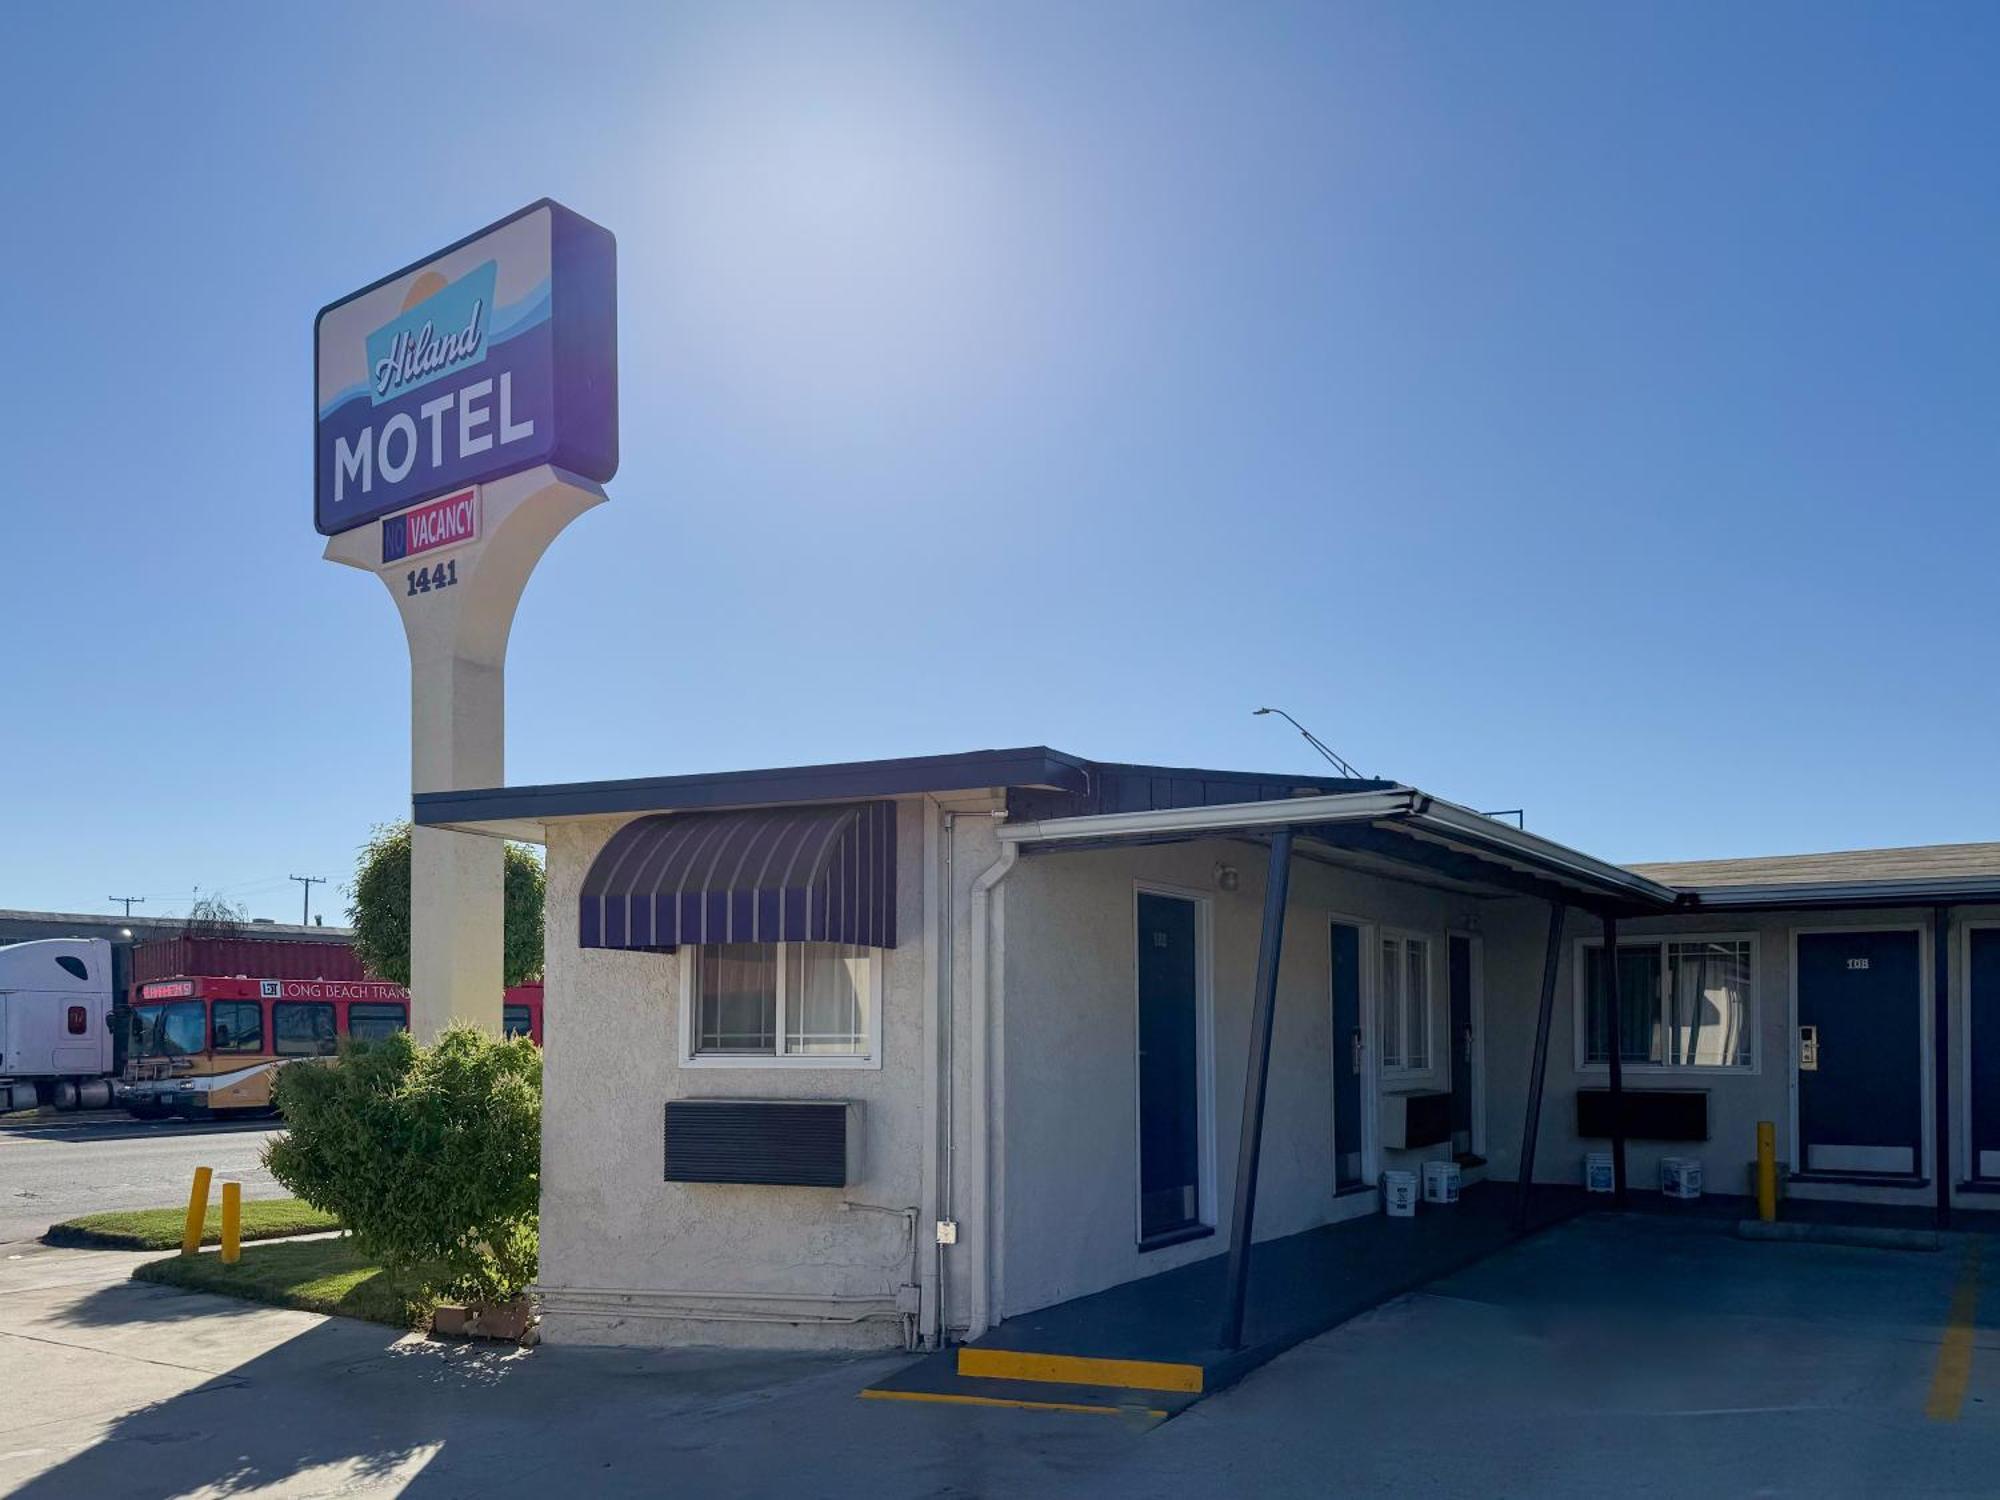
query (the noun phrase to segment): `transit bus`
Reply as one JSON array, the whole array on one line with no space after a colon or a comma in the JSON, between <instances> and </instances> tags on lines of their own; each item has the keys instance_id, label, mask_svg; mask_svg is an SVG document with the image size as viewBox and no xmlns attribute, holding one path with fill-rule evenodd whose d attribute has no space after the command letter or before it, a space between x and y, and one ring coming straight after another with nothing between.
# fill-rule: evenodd
<instances>
[{"instance_id":1,"label":"transit bus","mask_svg":"<svg viewBox=\"0 0 2000 1500\"><path fill-rule=\"evenodd\" d=\"M239 1116L271 1111L276 1070L290 1061L334 1055L340 1037L377 1038L408 1028L409 998L404 986L377 980L261 978L180 975L139 983L130 1004L130 1038L120 1097L128 1111L139 1118ZM510 987L503 997L503 1032L542 1042L543 985L536 983Z\"/></svg>"}]
</instances>

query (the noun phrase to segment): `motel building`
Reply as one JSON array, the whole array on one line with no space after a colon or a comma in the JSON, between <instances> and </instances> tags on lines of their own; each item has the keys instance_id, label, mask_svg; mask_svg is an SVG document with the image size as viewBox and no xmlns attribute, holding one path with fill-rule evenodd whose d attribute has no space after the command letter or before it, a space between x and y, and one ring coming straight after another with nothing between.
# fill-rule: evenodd
<instances>
[{"instance_id":1,"label":"motel building","mask_svg":"<svg viewBox=\"0 0 2000 1500\"><path fill-rule=\"evenodd\" d=\"M2000 1207L2000 843L1624 868L1393 781L1112 765L1032 748L787 769L417 794L419 824L542 843L549 857L541 1294L549 1343L931 1349L909 1380L936 1394L1141 1386L1162 1403L1185 1399L1376 1299L1496 1247L1526 1222L1614 1201L1582 1194L1589 1153L1621 1154L1632 1200L1713 1216L1751 1192L1758 1122L1774 1121L1786 1211L1928 1221ZM1387 1217L1383 1175L1457 1163L1460 1201ZM1709 1195L1700 1204L1660 1201L1662 1158L1699 1161Z\"/></svg>"}]
</instances>

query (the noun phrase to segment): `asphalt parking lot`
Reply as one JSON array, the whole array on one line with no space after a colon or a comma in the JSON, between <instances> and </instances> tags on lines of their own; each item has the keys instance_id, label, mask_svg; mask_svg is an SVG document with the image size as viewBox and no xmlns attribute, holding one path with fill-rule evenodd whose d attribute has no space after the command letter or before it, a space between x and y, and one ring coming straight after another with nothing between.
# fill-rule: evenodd
<instances>
[{"instance_id":1,"label":"asphalt parking lot","mask_svg":"<svg viewBox=\"0 0 2000 1500\"><path fill-rule=\"evenodd\" d=\"M1563 1225L1310 1342L1161 1427L1109 1417L858 1401L854 1393L897 1361L718 1352L502 1351L403 1338L369 1325L266 1309L124 1282L133 1256L35 1250L0 1261L0 1349L16 1399L0 1404L0 1487L36 1500L200 1493L539 1496L555 1485L594 1494L941 1496L1430 1494L1439 1495L1992 1494L2000 1462L1999 1297L1979 1296L1982 1267L2000 1266L2000 1245L1963 1235L1937 1253L1740 1242L1710 1223L1596 1216Z\"/></svg>"}]
</instances>

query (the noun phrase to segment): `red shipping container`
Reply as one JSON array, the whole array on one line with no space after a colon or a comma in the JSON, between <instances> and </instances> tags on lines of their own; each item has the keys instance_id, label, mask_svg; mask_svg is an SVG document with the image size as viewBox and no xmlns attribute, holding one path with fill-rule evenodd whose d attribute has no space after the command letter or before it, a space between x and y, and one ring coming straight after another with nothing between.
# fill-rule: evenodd
<instances>
[{"instance_id":1,"label":"red shipping container","mask_svg":"<svg viewBox=\"0 0 2000 1500\"><path fill-rule=\"evenodd\" d=\"M179 976L244 977L286 979L362 980L368 978L356 953L346 942L253 938L208 938L180 937L135 946L132 952L132 978L134 983Z\"/></svg>"}]
</instances>

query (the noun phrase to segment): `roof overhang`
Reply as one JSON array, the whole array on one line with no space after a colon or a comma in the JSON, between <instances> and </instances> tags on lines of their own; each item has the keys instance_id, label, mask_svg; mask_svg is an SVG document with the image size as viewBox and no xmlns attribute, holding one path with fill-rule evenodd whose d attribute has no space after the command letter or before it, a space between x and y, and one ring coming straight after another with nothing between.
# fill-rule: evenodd
<instances>
[{"instance_id":1,"label":"roof overhang","mask_svg":"<svg viewBox=\"0 0 2000 1500\"><path fill-rule=\"evenodd\" d=\"M1089 789L1088 765L1041 746L933 756L694 775L416 793L411 801L416 824L535 843L545 843L549 824L597 816L858 801L898 796L1026 787L1081 793Z\"/></svg>"},{"instance_id":2,"label":"roof overhang","mask_svg":"<svg viewBox=\"0 0 2000 1500\"><path fill-rule=\"evenodd\" d=\"M2000 881L1990 877L1961 877L1928 880L1918 879L1809 883L1791 882L1698 887L1684 892L1694 910L1715 911L1876 909L1944 905L2000 904Z\"/></svg>"},{"instance_id":3,"label":"roof overhang","mask_svg":"<svg viewBox=\"0 0 2000 1500\"><path fill-rule=\"evenodd\" d=\"M1170 810L1071 817L1001 825L998 838L1027 852L1214 837L1267 837L1282 827L1327 850L1400 865L1499 894L1523 894L1632 914L1672 911L1680 902L1676 890L1610 863L1409 787L1390 791L1340 794Z\"/></svg>"}]
</instances>

